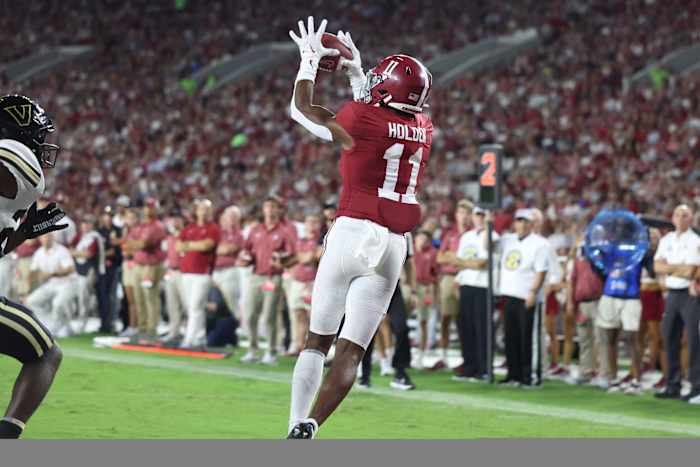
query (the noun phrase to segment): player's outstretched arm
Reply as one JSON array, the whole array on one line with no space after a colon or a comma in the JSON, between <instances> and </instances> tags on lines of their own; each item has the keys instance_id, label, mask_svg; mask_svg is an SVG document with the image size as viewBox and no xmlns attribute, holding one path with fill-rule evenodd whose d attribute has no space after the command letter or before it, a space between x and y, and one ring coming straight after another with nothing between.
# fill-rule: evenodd
<instances>
[{"instance_id":1,"label":"player's outstretched arm","mask_svg":"<svg viewBox=\"0 0 700 467\"><path fill-rule=\"evenodd\" d=\"M303 22L299 20L299 37L292 31L288 32L299 48L301 57L300 67L296 80L290 108L291 117L316 136L326 141L334 141L347 148L352 147L353 143L351 136L336 122L334 114L322 106L314 105L313 100L313 89L320 59L325 55L338 55L338 50L325 48L321 42L321 38L326 28L327 21L324 19L317 30L315 30L313 17L309 17L306 28Z\"/></svg>"}]
</instances>

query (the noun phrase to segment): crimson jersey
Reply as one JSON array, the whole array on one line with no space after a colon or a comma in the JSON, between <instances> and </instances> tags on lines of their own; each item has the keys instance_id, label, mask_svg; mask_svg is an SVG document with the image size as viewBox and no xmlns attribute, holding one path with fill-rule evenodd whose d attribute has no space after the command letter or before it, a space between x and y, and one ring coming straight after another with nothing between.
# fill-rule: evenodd
<instances>
[{"instance_id":1,"label":"crimson jersey","mask_svg":"<svg viewBox=\"0 0 700 467\"><path fill-rule=\"evenodd\" d=\"M336 116L337 122L353 137L355 145L351 149L342 151L340 166L342 187L337 216L345 216L370 220L384 226L397 234L412 231L421 221L421 209L416 195L430 154L433 127L430 118L422 114L405 114L389 109L356 102L347 102Z\"/></svg>"}]
</instances>

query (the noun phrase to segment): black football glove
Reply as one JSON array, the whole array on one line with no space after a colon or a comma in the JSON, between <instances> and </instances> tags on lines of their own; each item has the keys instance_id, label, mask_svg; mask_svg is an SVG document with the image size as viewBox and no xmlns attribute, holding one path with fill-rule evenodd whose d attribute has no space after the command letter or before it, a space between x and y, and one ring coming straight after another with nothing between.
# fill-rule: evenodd
<instances>
[{"instance_id":1,"label":"black football glove","mask_svg":"<svg viewBox=\"0 0 700 467\"><path fill-rule=\"evenodd\" d=\"M22 231L26 239L33 239L50 232L61 230L67 228L69 224L55 225L66 216L65 212L57 206L55 202L48 204L45 208L38 210L36 202L31 205L24 220L20 225L18 230Z\"/></svg>"}]
</instances>

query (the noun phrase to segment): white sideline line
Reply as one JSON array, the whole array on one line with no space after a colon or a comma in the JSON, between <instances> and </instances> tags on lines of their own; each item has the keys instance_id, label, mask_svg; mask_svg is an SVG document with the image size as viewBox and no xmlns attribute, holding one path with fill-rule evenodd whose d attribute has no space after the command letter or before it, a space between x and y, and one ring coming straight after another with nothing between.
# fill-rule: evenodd
<instances>
[{"instance_id":1,"label":"white sideline line","mask_svg":"<svg viewBox=\"0 0 700 467\"><path fill-rule=\"evenodd\" d=\"M630 416L556 407L526 402L521 402L470 395L446 393L428 390L406 391L399 391L383 388L371 388L361 392L365 393L414 401L424 401L458 406L466 408L503 411L530 415L545 416L634 429L662 432L700 437L700 424L692 425L675 422L668 422ZM290 384L291 375L243 368L217 367L191 363L147 358L130 355L116 355L87 350L67 349L63 348L63 353L68 357L104 362L135 365L154 368L176 370L196 373L232 376L282 384Z\"/></svg>"}]
</instances>

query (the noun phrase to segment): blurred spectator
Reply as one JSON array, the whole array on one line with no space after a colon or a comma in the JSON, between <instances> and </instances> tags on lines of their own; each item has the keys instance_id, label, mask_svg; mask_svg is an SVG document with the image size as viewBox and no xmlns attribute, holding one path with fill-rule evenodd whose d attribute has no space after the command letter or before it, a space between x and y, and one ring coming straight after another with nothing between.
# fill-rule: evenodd
<instances>
[{"instance_id":1,"label":"blurred spectator","mask_svg":"<svg viewBox=\"0 0 700 467\"><path fill-rule=\"evenodd\" d=\"M206 312L207 346L212 347L237 346L239 341L236 332L238 326L238 321L228 307L224 298L220 290L216 287L211 287L209 290L206 303Z\"/></svg>"},{"instance_id":2,"label":"blurred spectator","mask_svg":"<svg viewBox=\"0 0 700 467\"><path fill-rule=\"evenodd\" d=\"M290 237L289 231L281 222L281 201L275 197L268 197L263 204L263 222L250 231L243 250L238 261L242 266L253 265L253 274L248 280L245 306L250 336L250 349L242 359L243 362L250 363L258 361L258 324L261 314L267 326L268 349L261 362L265 364L276 364L277 320L277 310L282 293L282 282L283 262L289 261L295 253L294 239Z\"/></svg>"},{"instance_id":3,"label":"blurred spectator","mask_svg":"<svg viewBox=\"0 0 700 467\"><path fill-rule=\"evenodd\" d=\"M548 253L548 244L544 238L534 232L535 215L528 209L520 209L515 214L515 233L504 234L499 241L500 253L500 294L505 297L505 309L504 318L507 376L498 384L512 384L528 387L533 386L533 329L537 297L543 285L549 264Z\"/></svg>"},{"instance_id":4,"label":"blurred spectator","mask_svg":"<svg viewBox=\"0 0 700 467\"><path fill-rule=\"evenodd\" d=\"M99 332L106 333L113 333L113 327L117 314L117 288L120 278L122 263L122 252L118 242L122 234L122 229L114 224L112 220L112 210L108 205L100 215L98 232L102 239L105 255L104 262L105 270L97 278L97 299L100 322Z\"/></svg>"},{"instance_id":5,"label":"blurred spectator","mask_svg":"<svg viewBox=\"0 0 700 467\"><path fill-rule=\"evenodd\" d=\"M139 236L139 219L136 209L129 209L124 214L123 220L122 237L118 240L123 253L122 274L121 280L127 308L127 315L125 318L125 325L120 337L131 337L138 332L139 315L138 304L136 298L136 289L138 285L136 271L137 266L134 257Z\"/></svg>"},{"instance_id":6,"label":"blurred spectator","mask_svg":"<svg viewBox=\"0 0 700 467\"><path fill-rule=\"evenodd\" d=\"M211 201L207 199L199 199L194 202L194 222L188 223L180 233L176 247L181 256L179 264L180 270L180 279L179 284L180 298L187 311L187 325L184 337L180 347L185 348L198 348L206 345L206 304L207 296L212 285L212 272L214 268L215 256L217 245L220 239L220 228L213 220L213 209Z\"/></svg>"},{"instance_id":7,"label":"blurred spectator","mask_svg":"<svg viewBox=\"0 0 700 467\"><path fill-rule=\"evenodd\" d=\"M306 216L304 227L304 236L296 241L296 263L291 270L291 279L289 297L289 304L292 333L292 345L289 351L289 355L297 355L304 347L309 325L309 314L311 307L311 299L313 284L316 274L319 260L323 250L319 245L321 226L321 220L318 215L312 214Z\"/></svg>"},{"instance_id":8,"label":"blurred spectator","mask_svg":"<svg viewBox=\"0 0 700 467\"><path fill-rule=\"evenodd\" d=\"M448 253L450 259L454 259L461 237L469 228L473 205L469 200L460 200L456 205L454 215L454 224L443 235L440 242L440 248L436 260L440 266L439 270L440 278L438 286L439 295L440 323L441 335L440 339L441 357L433 367L434 371L447 367L447 349L449 345L449 335L451 322L457 318L459 309L459 295L458 284L454 281L459 268L448 259ZM463 338L458 325L458 332L461 343Z\"/></svg>"},{"instance_id":9,"label":"blurred spectator","mask_svg":"<svg viewBox=\"0 0 700 467\"><path fill-rule=\"evenodd\" d=\"M242 273L237 264L238 257L245 241L241 228L241 209L237 206L231 205L224 210L219 219L219 224L221 235L220 241L217 246L213 278L214 284L219 288L228 308L236 317L240 324L243 320L243 314L240 306L242 285Z\"/></svg>"},{"instance_id":10,"label":"blurred spectator","mask_svg":"<svg viewBox=\"0 0 700 467\"><path fill-rule=\"evenodd\" d=\"M320 242L323 242L327 233L332 226L335 219L337 208L336 204L331 202L325 202L322 207L322 216L323 214L320 236Z\"/></svg>"},{"instance_id":11,"label":"blurred spectator","mask_svg":"<svg viewBox=\"0 0 700 467\"><path fill-rule=\"evenodd\" d=\"M75 262L75 266L77 274L78 316L83 320L80 331L84 333L89 315L97 305L96 298L96 290L97 276L105 274L105 267L104 244L102 238L96 229L96 219L91 215L84 215L80 222L80 239L75 247L70 250Z\"/></svg>"},{"instance_id":12,"label":"blurred spectator","mask_svg":"<svg viewBox=\"0 0 700 467\"><path fill-rule=\"evenodd\" d=\"M659 398L681 399L681 372L680 357L681 339L685 328L688 337L689 357L689 379L692 385L691 397L683 396L688 400L700 394L700 340L698 336L698 322L700 314L696 308L697 299L689 294L689 288L700 264L700 237L690 227L693 217L692 210L686 205L679 205L674 210L672 220L676 230L667 234L661 240L654 259L654 269L657 274L664 275L667 294L662 324L663 340L666 348L667 364L667 384L665 389L655 396Z\"/></svg>"},{"instance_id":13,"label":"blurred spectator","mask_svg":"<svg viewBox=\"0 0 700 467\"><path fill-rule=\"evenodd\" d=\"M186 312L181 291L181 274L180 269L181 255L177 248L178 238L184 227L184 218L179 212L167 219L166 226L168 234L165 241L166 247L166 262L165 260L166 271L164 277L163 284L165 291L166 310L169 320L169 330L163 341L165 345L172 346L181 344L181 327L182 317Z\"/></svg>"},{"instance_id":14,"label":"blurred spectator","mask_svg":"<svg viewBox=\"0 0 700 467\"><path fill-rule=\"evenodd\" d=\"M646 371L653 371L660 364L662 371L662 377L655 383L654 388L660 390L664 389L666 385L667 364L666 357L663 347L663 342L661 330L661 323L664 307L663 287L660 278L652 271L648 271L645 267L642 271L640 296L642 311L639 334L639 342L642 359L642 374ZM661 237L660 231L655 228L649 229L650 247L647 254L653 258L657 250ZM649 359L644 361L647 345L649 349Z\"/></svg>"},{"instance_id":15,"label":"blurred spectator","mask_svg":"<svg viewBox=\"0 0 700 467\"><path fill-rule=\"evenodd\" d=\"M143 218L134 230L132 238L126 241L127 248L132 251L135 265L134 269L133 284L134 296L137 312L137 327L142 339L154 339L157 335L157 326L160 320L161 301L160 294L160 283L164 273L164 254L161 248L161 243L166 237L165 228L157 216L158 204L157 200L153 198L147 198L143 207Z\"/></svg>"},{"instance_id":16,"label":"blurred spectator","mask_svg":"<svg viewBox=\"0 0 700 467\"><path fill-rule=\"evenodd\" d=\"M533 338L533 342L537 343L540 339L537 333L547 333L549 346L535 344L537 349L542 352L541 361L546 362L548 356L550 362L548 370L549 376L564 377L568 375L568 369L558 365L560 350L557 328L557 319L560 309L556 296L557 292L564 288L564 271L557 252L558 244L551 242L549 238L545 238L547 249L548 266L544 284L537 298L537 306L541 308L544 319L538 323L541 329L536 329ZM541 236L545 227L543 212L537 208L530 209L534 217L533 226L533 232Z\"/></svg>"},{"instance_id":17,"label":"blurred spectator","mask_svg":"<svg viewBox=\"0 0 700 467\"><path fill-rule=\"evenodd\" d=\"M70 324L73 303L77 296L77 278L74 260L66 247L56 242L52 233L39 237L40 247L33 255L30 269L40 286L29 295L26 300L26 305L39 314L52 332L58 337L67 337L74 334Z\"/></svg>"},{"instance_id":18,"label":"blurred spectator","mask_svg":"<svg viewBox=\"0 0 700 467\"><path fill-rule=\"evenodd\" d=\"M17 256L17 260L15 268L15 277L12 288L11 296L23 301L27 296L36 286L32 279L31 268L32 256L40 246L38 239L30 239L18 246L13 253Z\"/></svg>"},{"instance_id":19,"label":"blurred spectator","mask_svg":"<svg viewBox=\"0 0 700 467\"><path fill-rule=\"evenodd\" d=\"M487 351L488 327L488 321L491 317L487 305L488 281L488 233L486 228L487 214L485 210L475 206L471 217L472 229L464 233L461 237L456 255L452 262L460 269L456 279L459 285L460 297L460 306L457 322L460 335L460 347L463 363L455 371L455 379L460 380L471 378L482 379L487 378L489 366ZM498 233L494 231L492 235L493 242L498 242L500 237ZM496 271L493 271L493 286L496 291ZM498 264L498 257L493 257L493 264L495 268Z\"/></svg>"},{"instance_id":20,"label":"blurred spectator","mask_svg":"<svg viewBox=\"0 0 700 467\"><path fill-rule=\"evenodd\" d=\"M15 274L17 259L16 255L9 254L0 258L0 296L6 297L10 296Z\"/></svg>"},{"instance_id":21,"label":"blurred spectator","mask_svg":"<svg viewBox=\"0 0 700 467\"><path fill-rule=\"evenodd\" d=\"M574 260L567 286L566 314L576 319L579 348L579 363L578 376L567 379L570 384L587 384L592 382L597 370L603 374L607 374L607 361L606 350L598 345L600 341L595 324L598 312L598 302L602 294L603 284L602 273L598 272L583 253L583 234L577 240L574 246ZM600 362L600 366L596 363Z\"/></svg>"},{"instance_id":22,"label":"blurred spectator","mask_svg":"<svg viewBox=\"0 0 700 467\"><path fill-rule=\"evenodd\" d=\"M437 251L431 242L431 237L429 233L424 231L419 231L415 236L415 246L413 260L415 266L416 282L416 291L414 307L415 313L419 323L420 333L420 341L418 347L416 366L417 369L423 369L424 365L424 357L427 349L428 331L428 321L430 317L430 313L433 308L435 290L437 283L438 266L437 259ZM447 348L443 349L444 358L446 356Z\"/></svg>"}]
</instances>

